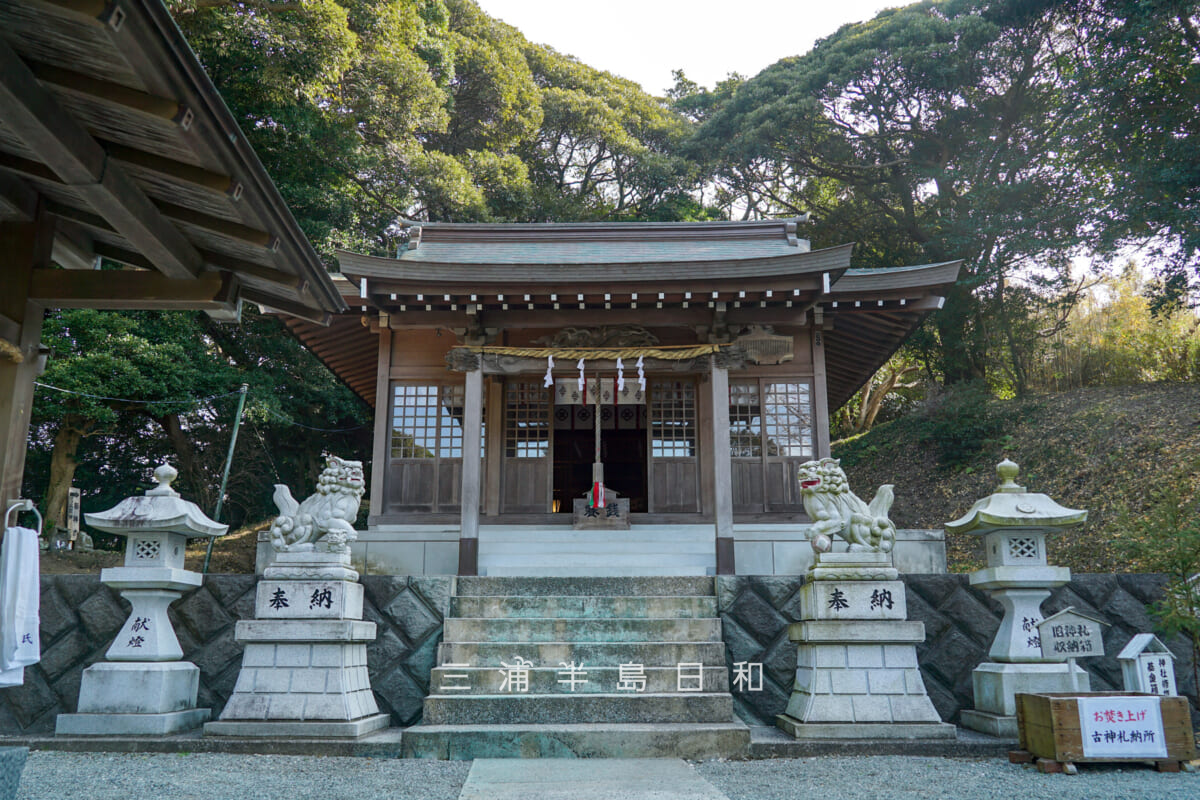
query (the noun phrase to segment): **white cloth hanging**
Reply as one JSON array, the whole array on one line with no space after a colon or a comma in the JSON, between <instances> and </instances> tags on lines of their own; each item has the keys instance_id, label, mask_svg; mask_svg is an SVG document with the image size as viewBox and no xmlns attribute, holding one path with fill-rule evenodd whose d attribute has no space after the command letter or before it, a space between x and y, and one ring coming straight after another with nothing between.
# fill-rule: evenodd
<instances>
[{"instance_id":1,"label":"white cloth hanging","mask_svg":"<svg viewBox=\"0 0 1200 800\"><path fill-rule=\"evenodd\" d=\"M544 379L544 387L548 388L554 385L554 380L552 375L554 364L554 360L552 355L548 355L547 360L547 368Z\"/></svg>"},{"instance_id":2,"label":"white cloth hanging","mask_svg":"<svg viewBox=\"0 0 1200 800\"><path fill-rule=\"evenodd\" d=\"M584 358L580 358L578 361L576 366L579 371L578 388L580 394L583 399L582 402L587 405L587 400L585 388Z\"/></svg>"},{"instance_id":3,"label":"white cloth hanging","mask_svg":"<svg viewBox=\"0 0 1200 800\"><path fill-rule=\"evenodd\" d=\"M0 552L0 686L18 685L23 682L24 667L40 661L39 616L40 594L38 533L34 530L18 527L11 527L6 530Z\"/></svg>"},{"instance_id":4,"label":"white cloth hanging","mask_svg":"<svg viewBox=\"0 0 1200 800\"><path fill-rule=\"evenodd\" d=\"M624 369L623 363L621 358L618 358L616 362L617 374L617 394L623 393L625 388Z\"/></svg>"},{"instance_id":5,"label":"white cloth hanging","mask_svg":"<svg viewBox=\"0 0 1200 800\"><path fill-rule=\"evenodd\" d=\"M636 364L638 376L638 382L640 390L644 395L646 388L646 381L643 366L643 357L639 356Z\"/></svg>"}]
</instances>

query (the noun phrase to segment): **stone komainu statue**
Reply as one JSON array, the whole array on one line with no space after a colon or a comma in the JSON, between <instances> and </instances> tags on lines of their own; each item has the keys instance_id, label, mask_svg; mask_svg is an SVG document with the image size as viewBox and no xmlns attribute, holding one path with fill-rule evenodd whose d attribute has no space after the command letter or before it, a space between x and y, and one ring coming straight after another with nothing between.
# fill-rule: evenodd
<instances>
[{"instance_id":1,"label":"stone komainu statue","mask_svg":"<svg viewBox=\"0 0 1200 800\"><path fill-rule=\"evenodd\" d=\"M327 454L325 467L318 479L317 492L298 504L285 484L276 484L273 499L281 514L272 522L270 530L271 542L276 551L309 551L348 552L349 543L358 538L353 524L358 514L365 484L361 462L344 460Z\"/></svg>"},{"instance_id":2,"label":"stone komainu statue","mask_svg":"<svg viewBox=\"0 0 1200 800\"><path fill-rule=\"evenodd\" d=\"M805 509L813 523L810 541L816 552L827 552L832 546L832 536L839 535L847 541L851 552L890 552L894 546L896 526L887 516L894 499L892 484L880 486L869 506L851 491L838 459L825 458L818 461L809 461L800 466L798 475Z\"/></svg>"}]
</instances>

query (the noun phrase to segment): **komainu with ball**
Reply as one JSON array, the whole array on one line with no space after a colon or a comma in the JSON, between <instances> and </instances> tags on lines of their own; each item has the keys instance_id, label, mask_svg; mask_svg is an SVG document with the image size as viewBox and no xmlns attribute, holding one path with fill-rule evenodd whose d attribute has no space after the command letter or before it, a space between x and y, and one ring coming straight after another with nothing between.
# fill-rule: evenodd
<instances>
[{"instance_id":1,"label":"komainu with ball","mask_svg":"<svg viewBox=\"0 0 1200 800\"><path fill-rule=\"evenodd\" d=\"M273 499L281 514L272 522L270 532L271 543L277 552L294 551L349 552L349 543L356 540L357 536L353 523L357 517L365 485L362 463L327 455L325 468L318 478L317 492L300 503L296 502L287 486L283 484L276 484Z\"/></svg>"},{"instance_id":2,"label":"komainu with ball","mask_svg":"<svg viewBox=\"0 0 1200 800\"><path fill-rule=\"evenodd\" d=\"M798 474L805 510L813 522L810 539L813 549L819 553L831 550L834 535L839 535L848 542L850 552L890 552L895 544L896 526L887 516L894 499L892 484L882 485L869 505L849 490L846 476L837 459L825 458L818 461L810 461L800 465Z\"/></svg>"}]
</instances>

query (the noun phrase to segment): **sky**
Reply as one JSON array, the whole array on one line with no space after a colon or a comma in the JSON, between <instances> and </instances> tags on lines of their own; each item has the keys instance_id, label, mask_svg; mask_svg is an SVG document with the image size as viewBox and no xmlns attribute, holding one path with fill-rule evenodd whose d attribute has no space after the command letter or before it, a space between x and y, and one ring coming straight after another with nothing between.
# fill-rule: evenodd
<instances>
[{"instance_id":1,"label":"sky","mask_svg":"<svg viewBox=\"0 0 1200 800\"><path fill-rule=\"evenodd\" d=\"M872 18L880 9L908 4L903 0L747 0L740 2L701 0L475 0L486 13L519 29L526 38L577 58L583 63L636 81L650 94L661 95L672 85L671 71L682 68L689 79L710 88L733 71L751 77L782 58L806 53L817 40L833 33L843 24Z\"/></svg>"}]
</instances>

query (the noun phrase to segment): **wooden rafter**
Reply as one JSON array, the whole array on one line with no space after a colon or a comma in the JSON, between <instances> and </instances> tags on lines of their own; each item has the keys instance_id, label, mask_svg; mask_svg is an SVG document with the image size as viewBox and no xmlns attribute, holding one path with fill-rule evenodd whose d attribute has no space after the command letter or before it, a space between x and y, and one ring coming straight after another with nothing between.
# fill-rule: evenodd
<instances>
[{"instance_id":1,"label":"wooden rafter","mask_svg":"<svg viewBox=\"0 0 1200 800\"><path fill-rule=\"evenodd\" d=\"M74 119L40 83L25 63L6 42L0 41L0 98L6 113L5 124L19 135L26 146L65 183L69 184L119 232L150 259L166 276L177 278L193 278L201 272L203 263L199 253L163 215L118 164L111 162L101 145Z\"/></svg>"}]
</instances>

